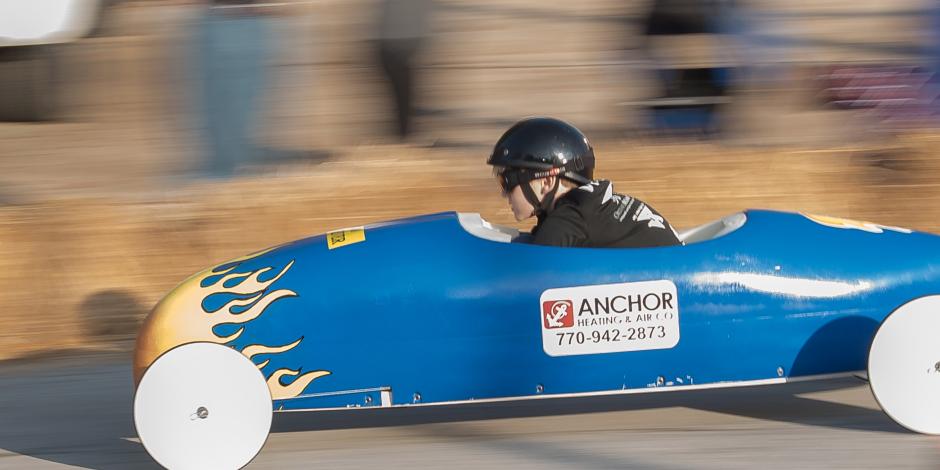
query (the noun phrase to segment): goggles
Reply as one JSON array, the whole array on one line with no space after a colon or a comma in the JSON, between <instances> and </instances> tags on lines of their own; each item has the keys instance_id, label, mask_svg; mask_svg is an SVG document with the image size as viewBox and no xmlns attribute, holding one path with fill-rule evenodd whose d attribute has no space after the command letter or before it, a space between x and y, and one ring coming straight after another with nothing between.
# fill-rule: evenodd
<instances>
[{"instance_id":1,"label":"goggles","mask_svg":"<svg viewBox=\"0 0 940 470\"><path fill-rule=\"evenodd\" d=\"M493 172L498 184L503 197L508 197L514 188L527 180L520 170L503 167L494 167Z\"/></svg>"},{"instance_id":2,"label":"goggles","mask_svg":"<svg viewBox=\"0 0 940 470\"><path fill-rule=\"evenodd\" d=\"M508 196L516 186L540 178L559 175L561 172L561 168L552 168L547 170L532 172L531 170L507 167L497 167L492 170L500 188L501 192L504 197Z\"/></svg>"}]
</instances>

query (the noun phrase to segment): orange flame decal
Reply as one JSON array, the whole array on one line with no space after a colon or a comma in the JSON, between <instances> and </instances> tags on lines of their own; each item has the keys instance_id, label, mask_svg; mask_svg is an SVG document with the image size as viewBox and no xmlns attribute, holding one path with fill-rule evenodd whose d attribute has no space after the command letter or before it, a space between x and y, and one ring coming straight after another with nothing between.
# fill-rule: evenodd
<instances>
[{"instance_id":1,"label":"orange flame decal","mask_svg":"<svg viewBox=\"0 0 940 470\"><path fill-rule=\"evenodd\" d=\"M900 227L888 226L865 221L861 221L827 216L823 215L809 214L802 214L809 219L819 224L835 228L850 229L855 229L878 234L882 233L887 230L903 233L912 233L910 229Z\"/></svg>"},{"instance_id":2,"label":"orange flame decal","mask_svg":"<svg viewBox=\"0 0 940 470\"><path fill-rule=\"evenodd\" d=\"M268 378L267 383L272 395L273 400L294 397L300 394L313 380L330 374L330 371L321 370L308 372L301 375L299 370L282 369L278 369ZM285 375L298 376L295 380L287 385L283 385L279 379Z\"/></svg>"},{"instance_id":3,"label":"orange flame decal","mask_svg":"<svg viewBox=\"0 0 940 470\"><path fill-rule=\"evenodd\" d=\"M249 345L242 349L241 353L250 359L253 359L255 355L266 354L275 354L288 351L299 345L303 338L300 338L294 342L280 347L271 347L263 345ZM256 366L260 369L263 367L268 364L269 360L266 360Z\"/></svg>"},{"instance_id":4,"label":"orange flame decal","mask_svg":"<svg viewBox=\"0 0 940 470\"><path fill-rule=\"evenodd\" d=\"M243 325L261 316L270 305L280 299L297 296L296 292L287 289L269 290L293 265L294 261L290 262L273 277L264 281L260 280L262 276L273 271L274 267L267 267L248 272L236 272L241 263L265 254L269 250L231 261L220 266L231 265L221 271L218 267L198 273L185 281L159 302L146 320L138 337L134 363L135 381L139 381L145 369L163 353L179 345L196 342L228 343L238 338L244 331L244 326L226 337L213 332L216 326L228 324ZM273 372L267 380L273 399L289 398L300 394L315 379L330 374L329 371L318 370L300 374L299 370L281 368ZM291 350L301 343L302 337L292 343L281 346L254 344L244 347L241 352L249 359L261 354L278 354ZM248 296L231 300L220 308L210 311L203 308L203 301L213 294ZM297 376L290 384L285 385L279 380L285 376ZM268 359L256 366L263 368L269 363ZM215 281L203 286L204 281L218 277ZM239 281L233 285L226 287L229 281ZM247 307L242 311L235 311Z\"/></svg>"}]
</instances>

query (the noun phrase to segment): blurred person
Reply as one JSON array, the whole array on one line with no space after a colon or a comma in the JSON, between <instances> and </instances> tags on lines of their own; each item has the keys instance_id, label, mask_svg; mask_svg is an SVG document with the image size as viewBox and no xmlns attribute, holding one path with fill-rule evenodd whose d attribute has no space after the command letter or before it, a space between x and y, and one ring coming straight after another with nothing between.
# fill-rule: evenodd
<instances>
[{"instance_id":1,"label":"blurred person","mask_svg":"<svg viewBox=\"0 0 940 470\"><path fill-rule=\"evenodd\" d=\"M635 198L614 192L611 181L593 179L595 158L591 144L583 133L568 123L552 118L529 118L516 123L499 138L487 163L493 167L503 194L507 198L516 220L520 221L536 216L538 221L531 234L533 244L569 247L637 247L668 246L681 244L671 225L651 206Z\"/></svg>"},{"instance_id":2,"label":"blurred person","mask_svg":"<svg viewBox=\"0 0 940 470\"><path fill-rule=\"evenodd\" d=\"M658 129L700 129L708 133L718 130L717 117L720 104L727 101L730 70L716 64L723 52L717 42L717 35L739 27L730 20L733 6L729 0L654 0L644 22L645 49L652 60L660 87L660 94L650 107L654 120L653 126Z\"/></svg>"},{"instance_id":3,"label":"blurred person","mask_svg":"<svg viewBox=\"0 0 940 470\"><path fill-rule=\"evenodd\" d=\"M254 0L209 0L197 25L196 38L197 71L200 75L197 80L203 108L201 114L205 131L207 157L202 171L205 177L227 177L233 175L237 167L255 159L259 151L253 140L258 126L267 75L266 61L271 53L271 24L265 10Z\"/></svg>"},{"instance_id":4,"label":"blurred person","mask_svg":"<svg viewBox=\"0 0 940 470\"><path fill-rule=\"evenodd\" d=\"M927 112L930 116L931 124L935 126L940 124L940 0L932 0L929 4L928 10L929 14L927 18L927 44L925 50L927 68L932 75L924 87L923 92L928 109Z\"/></svg>"},{"instance_id":5,"label":"blurred person","mask_svg":"<svg viewBox=\"0 0 940 470\"><path fill-rule=\"evenodd\" d=\"M405 140L413 131L415 76L415 57L429 36L431 11L433 7L433 0L382 0L377 28L378 32L377 51L380 64L394 98L395 117L397 125L397 133L400 139Z\"/></svg>"}]
</instances>

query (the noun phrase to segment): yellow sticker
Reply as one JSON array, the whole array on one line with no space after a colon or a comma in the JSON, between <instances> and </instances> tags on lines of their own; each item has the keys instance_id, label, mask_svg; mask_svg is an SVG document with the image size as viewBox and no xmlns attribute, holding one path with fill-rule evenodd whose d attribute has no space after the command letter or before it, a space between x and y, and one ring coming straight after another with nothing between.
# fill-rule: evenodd
<instances>
[{"instance_id":1,"label":"yellow sticker","mask_svg":"<svg viewBox=\"0 0 940 470\"><path fill-rule=\"evenodd\" d=\"M330 250L344 246L365 241L365 234L363 228L352 228L338 231L330 232L326 234L328 248Z\"/></svg>"}]
</instances>

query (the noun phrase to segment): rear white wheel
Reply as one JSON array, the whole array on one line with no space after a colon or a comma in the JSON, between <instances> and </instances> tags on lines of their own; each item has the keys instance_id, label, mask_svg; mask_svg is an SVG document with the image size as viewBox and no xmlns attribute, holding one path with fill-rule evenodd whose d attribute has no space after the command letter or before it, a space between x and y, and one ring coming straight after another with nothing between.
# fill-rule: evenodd
<instances>
[{"instance_id":1,"label":"rear white wheel","mask_svg":"<svg viewBox=\"0 0 940 470\"><path fill-rule=\"evenodd\" d=\"M868 376L873 395L887 415L903 427L919 433L930 434L940 434L940 296L927 296L908 302L891 313L882 323L875 334L869 353Z\"/></svg>"},{"instance_id":2,"label":"rear white wheel","mask_svg":"<svg viewBox=\"0 0 940 470\"><path fill-rule=\"evenodd\" d=\"M271 395L262 374L252 362L237 351L222 345L210 343L192 343L177 347L162 355L147 369L137 389L134 405L134 416L136 428L141 441L148 452L158 463L170 469L238 469L248 464L262 448L270 430L273 412Z\"/></svg>"}]
</instances>

